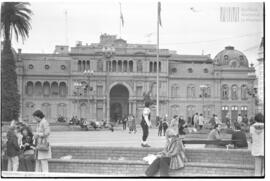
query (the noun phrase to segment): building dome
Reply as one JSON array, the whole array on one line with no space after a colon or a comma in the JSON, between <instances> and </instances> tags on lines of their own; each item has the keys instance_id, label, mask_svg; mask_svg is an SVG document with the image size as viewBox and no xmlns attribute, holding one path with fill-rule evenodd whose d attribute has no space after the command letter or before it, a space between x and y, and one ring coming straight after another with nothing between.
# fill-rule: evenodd
<instances>
[{"instance_id":1,"label":"building dome","mask_svg":"<svg viewBox=\"0 0 270 181\"><path fill-rule=\"evenodd\" d=\"M235 50L233 46L227 46L227 47L216 55L214 59L214 63L217 65L223 66L226 65L232 67L248 67L248 61L245 55L241 52L237 50Z\"/></svg>"}]
</instances>

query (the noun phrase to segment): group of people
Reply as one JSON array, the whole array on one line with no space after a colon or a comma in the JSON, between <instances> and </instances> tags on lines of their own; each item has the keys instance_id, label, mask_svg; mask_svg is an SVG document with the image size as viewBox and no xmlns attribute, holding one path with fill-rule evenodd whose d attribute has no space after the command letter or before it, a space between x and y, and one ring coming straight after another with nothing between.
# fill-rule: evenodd
<instances>
[{"instance_id":1,"label":"group of people","mask_svg":"<svg viewBox=\"0 0 270 181\"><path fill-rule=\"evenodd\" d=\"M127 130L126 129L128 126L129 133L134 133L134 135L137 131L136 127L136 123L135 116L131 114L129 115L124 117L122 121L123 126L123 130Z\"/></svg>"},{"instance_id":2,"label":"group of people","mask_svg":"<svg viewBox=\"0 0 270 181\"><path fill-rule=\"evenodd\" d=\"M6 154L8 161L7 171L18 171L20 167L20 171L29 171L44 172L48 172L49 168L48 167L48 161L51 157L51 148L49 142L50 129L49 124L46 119L42 111L38 110L33 113L34 118L37 122L37 127L36 132L32 131L31 127L14 120L11 123L9 129L7 133L7 138L5 154Z\"/></svg>"}]
</instances>

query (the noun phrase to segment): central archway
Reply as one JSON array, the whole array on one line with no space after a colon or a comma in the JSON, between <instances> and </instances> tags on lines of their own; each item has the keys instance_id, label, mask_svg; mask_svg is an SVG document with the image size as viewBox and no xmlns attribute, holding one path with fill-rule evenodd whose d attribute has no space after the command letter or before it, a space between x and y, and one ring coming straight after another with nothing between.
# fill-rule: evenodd
<instances>
[{"instance_id":1,"label":"central archway","mask_svg":"<svg viewBox=\"0 0 270 181\"><path fill-rule=\"evenodd\" d=\"M129 98L129 92L127 88L123 85L119 84L116 84L110 91L110 120L116 122L114 121L120 120L129 114L129 106L128 102Z\"/></svg>"}]
</instances>

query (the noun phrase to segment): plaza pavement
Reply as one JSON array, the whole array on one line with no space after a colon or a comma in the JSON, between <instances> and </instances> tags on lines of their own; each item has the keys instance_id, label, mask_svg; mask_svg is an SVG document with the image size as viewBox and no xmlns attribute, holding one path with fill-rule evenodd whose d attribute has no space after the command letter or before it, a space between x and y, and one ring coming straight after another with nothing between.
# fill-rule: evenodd
<instances>
[{"instance_id":1,"label":"plaza pavement","mask_svg":"<svg viewBox=\"0 0 270 181\"><path fill-rule=\"evenodd\" d=\"M138 133L134 134L133 133L129 134L127 130L125 131L119 129L113 132L106 130L101 130L93 131L95 130L87 131L69 131L65 132L63 131L51 132L50 139L51 145L55 145L68 146L70 145L75 146L98 146L121 147L141 147L141 141L142 133L141 129L138 129ZM152 147L159 148L164 147L166 141L165 136L157 136L157 129L150 129L148 140L148 142ZM187 147L202 147L205 145L187 145Z\"/></svg>"}]
</instances>

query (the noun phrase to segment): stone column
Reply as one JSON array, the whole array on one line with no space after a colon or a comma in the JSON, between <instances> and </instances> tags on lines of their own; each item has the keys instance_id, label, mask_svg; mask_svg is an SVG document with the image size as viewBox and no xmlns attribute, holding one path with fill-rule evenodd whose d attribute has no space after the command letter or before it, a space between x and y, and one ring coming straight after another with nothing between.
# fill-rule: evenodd
<instances>
[{"instance_id":1,"label":"stone column","mask_svg":"<svg viewBox=\"0 0 270 181\"><path fill-rule=\"evenodd\" d=\"M107 120L110 121L110 102L109 95L107 95L107 106L106 104L107 108Z\"/></svg>"},{"instance_id":2,"label":"stone column","mask_svg":"<svg viewBox=\"0 0 270 181\"><path fill-rule=\"evenodd\" d=\"M106 117L106 103L105 98L102 103L103 105L103 121Z\"/></svg>"}]
</instances>

